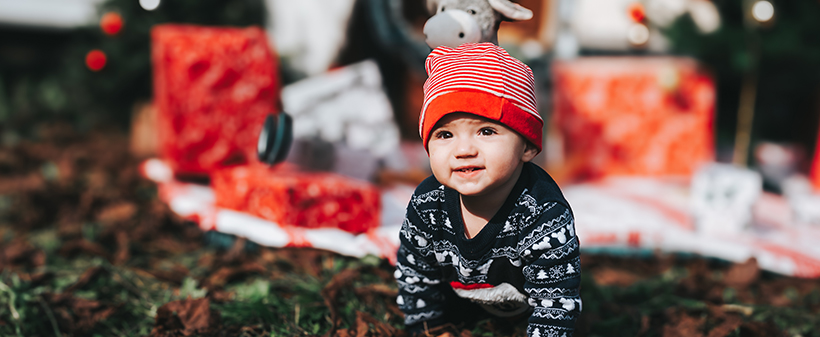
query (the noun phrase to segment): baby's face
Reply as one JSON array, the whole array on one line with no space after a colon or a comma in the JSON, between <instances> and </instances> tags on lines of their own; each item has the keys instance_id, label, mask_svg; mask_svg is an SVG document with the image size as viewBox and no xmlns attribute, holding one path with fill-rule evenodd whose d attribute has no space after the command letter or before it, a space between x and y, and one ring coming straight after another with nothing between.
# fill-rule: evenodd
<instances>
[{"instance_id":1,"label":"baby's face","mask_svg":"<svg viewBox=\"0 0 820 337\"><path fill-rule=\"evenodd\" d=\"M432 130L428 146L431 167L434 175L439 182L465 196L477 196L486 195L512 188L516 181L524 162L530 161L537 153L537 149L527 146L523 138L513 130L497 122L467 113L452 113L443 117Z\"/></svg>"}]
</instances>

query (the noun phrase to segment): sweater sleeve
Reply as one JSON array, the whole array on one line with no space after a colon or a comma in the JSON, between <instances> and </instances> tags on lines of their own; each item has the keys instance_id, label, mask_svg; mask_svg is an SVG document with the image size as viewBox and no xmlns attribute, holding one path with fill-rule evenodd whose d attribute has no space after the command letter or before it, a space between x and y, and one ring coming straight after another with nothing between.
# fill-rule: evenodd
<instances>
[{"instance_id":1,"label":"sweater sleeve","mask_svg":"<svg viewBox=\"0 0 820 337\"><path fill-rule=\"evenodd\" d=\"M528 302L535 309L528 321L527 333L529 337L563 336L572 336L575 324L581 310L581 300L579 292L580 282L580 269L579 242L574 230L574 219L570 210L561 204L555 203L540 215L537 220L524 232L520 244L522 257L526 264L523 270L525 279L524 288L528 296Z\"/></svg>"},{"instance_id":2,"label":"sweater sleeve","mask_svg":"<svg viewBox=\"0 0 820 337\"><path fill-rule=\"evenodd\" d=\"M441 288L443 286L441 270L436 260L432 245L432 238L429 225L418 213L411 199L400 234L400 246L398 252L395 276L397 280L399 292L396 303L405 315L405 324L408 331L412 334L422 332L426 327L431 328L444 323L444 306L445 296Z\"/></svg>"}]
</instances>

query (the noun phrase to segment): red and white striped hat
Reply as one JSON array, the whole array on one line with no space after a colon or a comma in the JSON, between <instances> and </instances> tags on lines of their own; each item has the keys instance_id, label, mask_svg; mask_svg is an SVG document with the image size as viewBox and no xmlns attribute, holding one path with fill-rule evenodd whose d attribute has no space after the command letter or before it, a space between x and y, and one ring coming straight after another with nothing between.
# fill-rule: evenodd
<instances>
[{"instance_id":1,"label":"red and white striped hat","mask_svg":"<svg viewBox=\"0 0 820 337\"><path fill-rule=\"evenodd\" d=\"M516 131L541 151L543 121L536 108L535 85L533 73L529 67L511 56L502 48L490 43L479 43L475 44L464 44L456 48L442 46L433 50L426 60L426 70L429 76L424 85L424 102L419 121L419 131L426 150L432 127L445 115L454 112L466 112L497 121Z\"/></svg>"}]
</instances>

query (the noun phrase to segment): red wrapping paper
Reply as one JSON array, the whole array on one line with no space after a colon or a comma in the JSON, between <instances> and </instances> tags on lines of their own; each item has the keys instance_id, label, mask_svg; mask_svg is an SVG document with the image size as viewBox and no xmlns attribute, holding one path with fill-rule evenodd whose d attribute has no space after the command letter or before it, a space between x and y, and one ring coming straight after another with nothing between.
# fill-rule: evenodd
<instances>
[{"instance_id":1,"label":"red wrapping paper","mask_svg":"<svg viewBox=\"0 0 820 337\"><path fill-rule=\"evenodd\" d=\"M217 206L244 212L287 226L295 226L309 228L337 228L353 233L361 233L380 225L380 194L378 189L370 183L331 173L315 173L299 172L286 164L270 168L260 164L239 166L215 171L212 177L212 183L215 193Z\"/></svg>"},{"instance_id":2,"label":"red wrapping paper","mask_svg":"<svg viewBox=\"0 0 820 337\"><path fill-rule=\"evenodd\" d=\"M562 139L564 160L562 177L569 180L591 179L619 175L662 176L689 176L705 162L714 160L713 122L715 91L712 79L701 71L693 60L680 58L658 57L590 57L553 64L554 92L553 130L557 131Z\"/></svg>"},{"instance_id":3,"label":"red wrapping paper","mask_svg":"<svg viewBox=\"0 0 820 337\"><path fill-rule=\"evenodd\" d=\"M179 174L206 174L224 165L248 162L255 156L257 138L267 114L279 111L279 85L276 61L263 30L257 27L243 28L218 28L183 25L157 25L152 30L152 54L154 89L154 102L158 110L157 120L160 156Z\"/></svg>"},{"instance_id":4,"label":"red wrapping paper","mask_svg":"<svg viewBox=\"0 0 820 337\"><path fill-rule=\"evenodd\" d=\"M816 147L815 146L815 151L811 170L810 175L810 179L816 191L820 191L820 134L818 134L818 139Z\"/></svg>"}]
</instances>

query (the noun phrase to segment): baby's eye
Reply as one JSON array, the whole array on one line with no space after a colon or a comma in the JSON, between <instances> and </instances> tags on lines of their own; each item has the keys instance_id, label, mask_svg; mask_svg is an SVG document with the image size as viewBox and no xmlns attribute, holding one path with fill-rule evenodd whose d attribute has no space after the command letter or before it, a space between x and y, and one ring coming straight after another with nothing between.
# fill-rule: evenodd
<instances>
[{"instance_id":1,"label":"baby's eye","mask_svg":"<svg viewBox=\"0 0 820 337\"><path fill-rule=\"evenodd\" d=\"M472 15L476 15L477 12L475 10L471 9L467 11L468 13Z\"/></svg>"},{"instance_id":2,"label":"baby's eye","mask_svg":"<svg viewBox=\"0 0 820 337\"><path fill-rule=\"evenodd\" d=\"M452 133L448 131L439 131L435 133L434 137L438 139L445 139L452 138Z\"/></svg>"},{"instance_id":3,"label":"baby's eye","mask_svg":"<svg viewBox=\"0 0 820 337\"><path fill-rule=\"evenodd\" d=\"M487 136L492 135L498 133L492 128L487 127L480 129L480 134L484 136Z\"/></svg>"}]
</instances>

